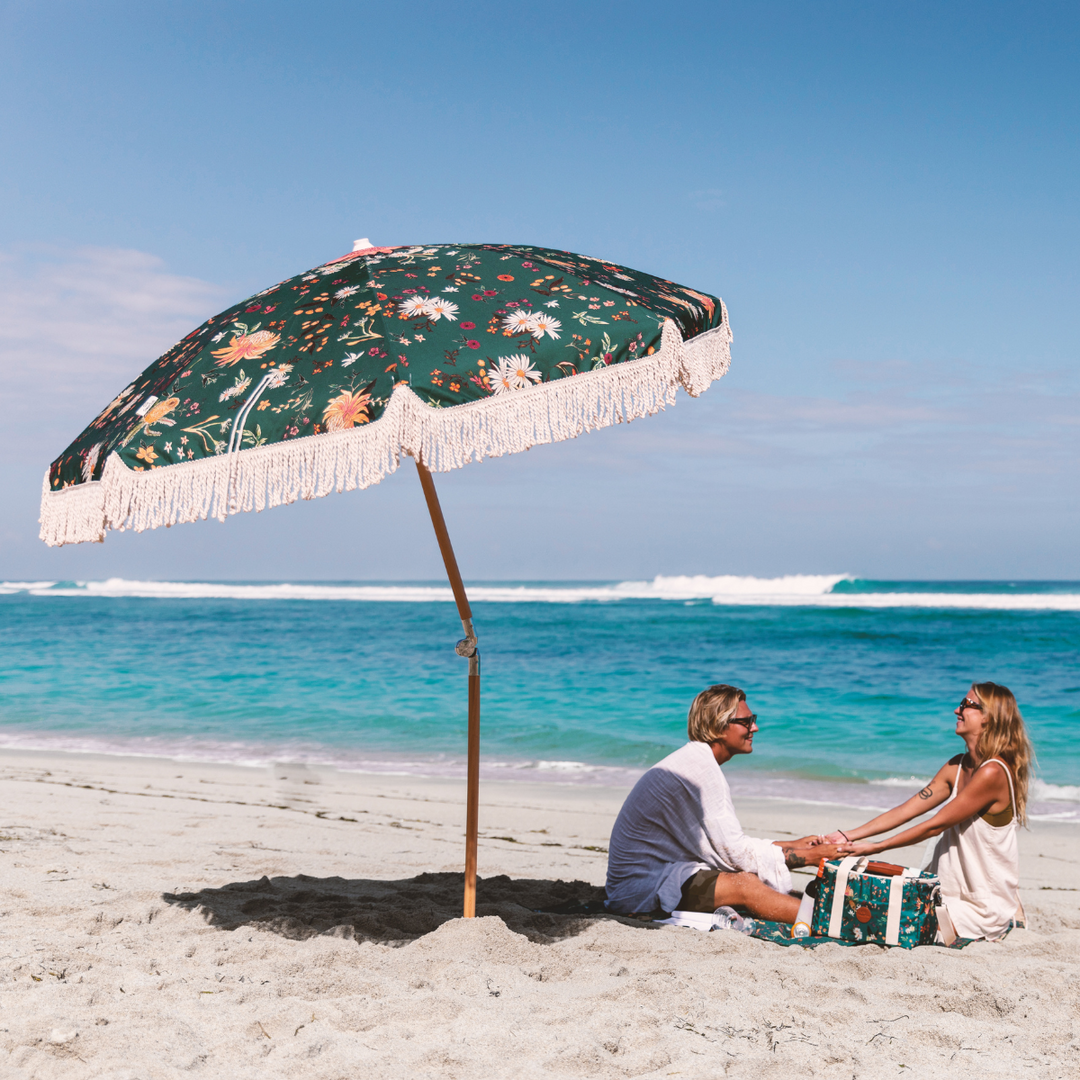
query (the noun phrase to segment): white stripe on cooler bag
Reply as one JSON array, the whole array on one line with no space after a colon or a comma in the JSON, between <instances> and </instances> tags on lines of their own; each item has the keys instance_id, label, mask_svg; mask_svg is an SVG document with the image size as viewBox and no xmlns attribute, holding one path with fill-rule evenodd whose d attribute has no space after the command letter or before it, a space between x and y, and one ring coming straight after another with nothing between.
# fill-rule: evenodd
<instances>
[{"instance_id":1,"label":"white stripe on cooler bag","mask_svg":"<svg viewBox=\"0 0 1080 1080\"><path fill-rule=\"evenodd\" d=\"M848 878L851 872L858 872L865 867L869 860L864 857L848 856L841 860L837 870L835 881L828 932L828 936L837 938L841 937L841 930L846 890Z\"/></svg>"},{"instance_id":2,"label":"white stripe on cooler bag","mask_svg":"<svg viewBox=\"0 0 1080 1080\"><path fill-rule=\"evenodd\" d=\"M885 945L899 945L899 938L904 886L905 881L918 876L919 870L910 867L904 869L902 874L891 878L889 896L885 941Z\"/></svg>"}]
</instances>

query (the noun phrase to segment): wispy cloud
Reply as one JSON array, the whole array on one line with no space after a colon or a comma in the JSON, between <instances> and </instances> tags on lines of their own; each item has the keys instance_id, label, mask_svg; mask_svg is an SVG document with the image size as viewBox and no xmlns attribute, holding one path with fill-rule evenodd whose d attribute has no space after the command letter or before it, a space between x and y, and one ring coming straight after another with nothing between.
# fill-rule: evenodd
<instances>
[{"instance_id":1,"label":"wispy cloud","mask_svg":"<svg viewBox=\"0 0 1080 1080\"><path fill-rule=\"evenodd\" d=\"M696 402L683 397L665 415L588 439L567 453L580 463L584 455L607 468L644 472L687 472L697 476L722 475L732 484L756 488L776 488L793 485L805 491L834 489L869 482L882 488L988 491L1000 486L1030 482L1049 499L1063 478L1072 475L1080 448L1080 378L1071 373L1051 370L994 374L964 365L898 363L842 365L836 372L822 374L822 392L812 395L752 390L722 379Z\"/></svg>"},{"instance_id":2,"label":"wispy cloud","mask_svg":"<svg viewBox=\"0 0 1080 1080\"><path fill-rule=\"evenodd\" d=\"M48 462L123 385L192 328L227 303L226 291L220 286L169 272L160 258L139 251L85 247L73 249L35 246L0 252L0 395L6 420L0 439L0 459Z\"/></svg>"}]
</instances>

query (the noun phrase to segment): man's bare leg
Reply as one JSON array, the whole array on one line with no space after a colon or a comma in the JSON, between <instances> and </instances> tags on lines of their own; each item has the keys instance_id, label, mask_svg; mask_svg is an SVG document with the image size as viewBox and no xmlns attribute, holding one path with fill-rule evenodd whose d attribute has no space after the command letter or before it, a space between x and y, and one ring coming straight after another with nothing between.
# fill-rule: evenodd
<instances>
[{"instance_id":1,"label":"man's bare leg","mask_svg":"<svg viewBox=\"0 0 1080 1080\"><path fill-rule=\"evenodd\" d=\"M797 915L800 902L798 898L777 891L766 885L752 872L720 873L717 878L714 897L716 906L745 907L755 917L789 924L793 924Z\"/></svg>"}]
</instances>

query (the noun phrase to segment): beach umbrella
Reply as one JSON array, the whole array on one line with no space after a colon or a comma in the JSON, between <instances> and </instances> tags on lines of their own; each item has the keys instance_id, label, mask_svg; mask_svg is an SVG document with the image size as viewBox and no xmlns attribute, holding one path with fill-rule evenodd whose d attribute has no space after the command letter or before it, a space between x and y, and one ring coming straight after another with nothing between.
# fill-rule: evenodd
<instances>
[{"instance_id":1,"label":"beach umbrella","mask_svg":"<svg viewBox=\"0 0 1080 1080\"><path fill-rule=\"evenodd\" d=\"M472 616L431 474L655 413L674 401L677 386L696 397L729 368L731 336L724 304L713 296L600 259L545 248L494 244L444 244L379 247L360 239L352 252L265 289L195 328L116 395L51 466L43 484L39 535L50 546L102 540L108 529L136 531L270 507L375 484L395 470L404 455L414 459L464 630L455 650L469 660L465 916L474 915L478 806L480 659Z\"/></svg>"}]
</instances>

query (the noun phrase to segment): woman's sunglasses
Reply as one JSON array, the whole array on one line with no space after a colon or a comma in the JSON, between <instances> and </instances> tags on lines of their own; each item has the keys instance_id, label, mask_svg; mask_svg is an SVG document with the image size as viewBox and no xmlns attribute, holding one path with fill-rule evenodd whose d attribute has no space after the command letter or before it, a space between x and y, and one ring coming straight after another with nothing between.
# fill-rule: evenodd
<instances>
[{"instance_id":1,"label":"woman's sunglasses","mask_svg":"<svg viewBox=\"0 0 1080 1080\"><path fill-rule=\"evenodd\" d=\"M959 709L962 713L964 709L971 708L976 709L979 711L984 711L984 706L979 702L966 697L960 702Z\"/></svg>"}]
</instances>

